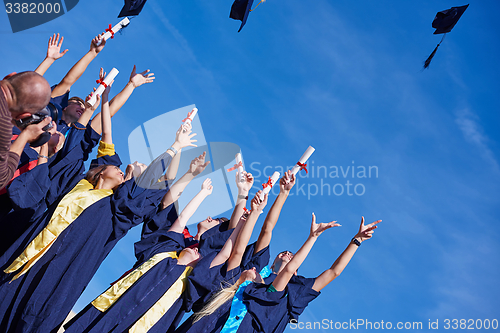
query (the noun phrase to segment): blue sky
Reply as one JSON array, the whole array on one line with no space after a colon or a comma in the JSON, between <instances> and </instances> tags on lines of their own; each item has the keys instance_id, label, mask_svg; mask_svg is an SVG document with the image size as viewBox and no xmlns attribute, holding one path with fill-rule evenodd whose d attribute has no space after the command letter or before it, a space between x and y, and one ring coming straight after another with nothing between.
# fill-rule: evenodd
<instances>
[{"instance_id":1,"label":"blue sky","mask_svg":"<svg viewBox=\"0 0 500 333\"><path fill-rule=\"evenodd\" d=\"M111 93L116 94L126 83L134 63L140 71L149 67L156 75L155 83L139 87L113 120L113 137L122 160L129 162L129 136L138 126L169 111L195 104L200 111L197 125L206 142L230 142L240 146L247 170L256 173L294 164L309 144L316 148L309 165L326 168L330 174L298 179L304 192L296 191L287 201L273 235L271 250L273 256L285 249L296 251L308 235L311 211L322 221L337 220L343 227L325 231L300 269L302 275L314 277L330 266L357 231L361 215L369 221L384 219L372 240L364 242L346 269L304 312L301 322L329 320L341 322L360 319L376 322L422 322L425 330L429 321L439 320L439 329L444 331L444 319L497 319L500 302L498 256L500 252L498 221L500 202L499 133L499 44L498 1L473 1L435 56L428 70L421 71L422 63L442 37L432 34L431 22L437 11L466 4L449 1L309 1L267 1L251 14L246 26L238 34L239 22L228 18L231 1L193 2L149 0L143 11L122 34L111 40L72 89L71 95L84 96L93 88L99 67L120 69ZM45 56L47 40L53 32L63 34L69 52L49 69L45 76L54 85L87 50L91 39L110 23L115 24L123 2L85 0L59 19L13 35L5 13L0 21L2 73L35 69ZM111 253L74 309L81 309L134 263L133 244L141 233L137 227ZM358 178L358 170L372 166L379 174ZM214 202L227 200L227 188L211 195ZM173 141L176 124L164 124ZM211 205L200 206L200 216L208 215ZM341 171L356 166L356 176ZM193 182L189 191L197 192L199 183ZM348 196L346 181L353 185ZM338 168L338 178L329 172ZM256 184L264 182L263 173Z\"/></svg>"}]
</instances>

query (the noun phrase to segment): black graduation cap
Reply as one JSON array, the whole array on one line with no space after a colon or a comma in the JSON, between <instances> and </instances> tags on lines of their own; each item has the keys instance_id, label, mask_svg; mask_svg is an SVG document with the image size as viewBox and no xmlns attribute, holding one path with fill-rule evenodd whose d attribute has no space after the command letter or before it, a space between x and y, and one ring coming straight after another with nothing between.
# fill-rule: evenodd
<instances>
[{"instance_id":1,"label":"black graduation cap","mask_svg":"<svg viewBox=\"0 0 500 333\"><path fill-rule=\"evenodd\" d=\"M246 23L249 14L252 10L251 8L254 0L235 0L232 5L230 13L230 18L242 21L241 25L238 31L239 33L243 27ZM265 1L266 0L261 0L253 10L258 7L257 6L261 3Z\"/></svg>"},{"instance_id":2,"label":"black graduation cap","mask_svg":"<svg viewBox=\"0 0 500 333\"><path fill-rule=\"evenodd\" d=\"M424 69L428 67L438 48L443 41L447 33L451 31L458 21L469 5L468 4L463 6L457 7L453 7L449 9L438 12L435 17L432 23L432 27L436 29L434 34L444 34L441 40L431 54L424 63Z\"/></svg>"},{"instance_id":3,"label":"black graduation cap","mask_svg":"<svg viewBox=\"0 0 500 333\"><path fill-rule=\"evenodd\" d=\"M130 16L134 16L138 15L141 11L147 0L125 0L125 3L118 17Z\"/></svg>"}]
</instances>

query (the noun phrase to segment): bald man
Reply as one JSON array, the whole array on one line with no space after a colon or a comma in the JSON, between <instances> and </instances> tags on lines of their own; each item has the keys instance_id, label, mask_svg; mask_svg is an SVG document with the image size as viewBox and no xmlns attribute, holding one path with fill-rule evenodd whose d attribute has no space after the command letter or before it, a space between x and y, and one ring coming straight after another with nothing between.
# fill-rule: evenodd
<instances>
[{"instance_id":1,"label":"bald man","mask_svg":"<svg viewBox=\"0 0 500 333\"><path fill-rule=\"evenodd\" d=\"M0 189L4 188L12 178L15 171L18 165L20 156L26 143L32 142L43 132L42 128L51 122L50 118L48 118L38 124L28 126L19 136L11 147L12 129L12 120L17 120L25 118L37 112L46 106L50 99L51 91L50 86L46 80L40 75L34 72L29 71L16 74L14 73L0 81Z\"/></svg>"}]
</instances>

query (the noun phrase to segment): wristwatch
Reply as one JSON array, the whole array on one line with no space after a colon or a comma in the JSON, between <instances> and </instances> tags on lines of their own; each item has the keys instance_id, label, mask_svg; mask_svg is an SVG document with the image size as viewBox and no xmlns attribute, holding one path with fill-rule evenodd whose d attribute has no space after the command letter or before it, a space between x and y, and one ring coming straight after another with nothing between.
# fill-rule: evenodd
<instances>
[{"instance_id":1,"label":"wristwatch","mask_svg":"<svg viewBox=\"0 0 500 333\"><path fill-rule=\"evenodd\" d=\"M362 245L361 244L361 242L355 238L351 238L353 239L351 241L358 246Z\"/></svg>"}]
</instances>

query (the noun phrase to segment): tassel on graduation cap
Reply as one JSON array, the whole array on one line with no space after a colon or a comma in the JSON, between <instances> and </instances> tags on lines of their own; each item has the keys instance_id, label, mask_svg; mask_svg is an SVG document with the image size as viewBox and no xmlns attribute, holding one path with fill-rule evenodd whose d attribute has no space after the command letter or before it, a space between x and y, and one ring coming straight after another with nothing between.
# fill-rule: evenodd
<instances>
[{"instance_id":1,"label":"tassel on graduation cap","mask_svg":"<svg viewBox=\"0 0 500 333\"><path fill-rule=\"evenodd\" d=\"M428 68L432 59L436 53L439 47L443 41L446 35L447 34L444 34L441 40L437 45L433 51L427 59L425 60L424 65L424 69Z\"/></svg>"},{"instance_id":2,"label":"tassel on graduation cap","mask_svg":"<svg viewBox=\"0 0 500 333\"><path fill-rule=\"evenodd\" d=\"M243 27L246 23L249 13L257 8L261 3L265 2L265 0L260 0L260 2L252 9L251 9L254 0L235 0L232 5L230 13L230 18L242 21L242 22L238 31L239 33Z\"/></svg>"},{"instance_id":3,"label":"tassel on graduation cap","mask_svg":"<svg viewBox=\"0 0 500 333\"><path fill-rule=\"evenodd\" d=\"M436 29L434 34L444 34L441 40L433 51L427 59L425 60L423 68L425 69L429 67L431 61L435 55L439 47L443 41L447 33L451 31L458 21L469 5L468 4L463 6L458 7L454 7L437 13L432 23L432 27Z\"/></svg>"}]
</instances>

